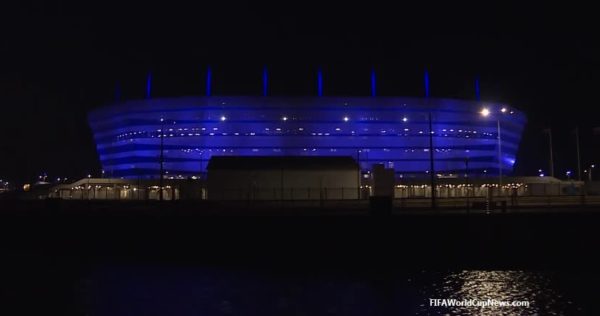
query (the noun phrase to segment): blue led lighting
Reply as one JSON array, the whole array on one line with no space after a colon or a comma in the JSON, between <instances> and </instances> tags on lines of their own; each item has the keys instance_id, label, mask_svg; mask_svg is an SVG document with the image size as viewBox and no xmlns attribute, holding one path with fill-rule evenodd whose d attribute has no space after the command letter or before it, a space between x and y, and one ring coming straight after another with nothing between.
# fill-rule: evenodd
<instances>
[{"instance_id":1,"label":"blue led lighting","mask_svg":"<svg viewBox=\"0 0 600 316\"><path fill-rule=\"evenodd\" d=\"M118 81L115 85L115 102L118 103L121 101L121 97L122 93L121 88L121 83L119 82Z\"/></svg>"},{"instance_id":2,"label":"blue led lighting","mask_svg":"<svg viewBox=\"0 0 600 316\"><path fill-rule=\"evenodd\" d=\"M391 166L405 178L424 175L429 168L429 139L427 114L433 112L433 122L436 173L460 173L464 168L465 157L469 156L469 173L475 177L479 174L497 172L497 121L481 119L478 104L471 101L393 97L201 97L159 98L129 101L116 105L98 109L90 113L89 118L102 168L115 177L157 177L160 140L163 139L165 169L172 173L192 176L204 172L208 161L214 155L249 155L253 156L288 155L313 156L347 155L356 158L363 170L369 170L374 163L382 163ZM502 174L510 174L514 165L521 135L526 119L523 113L514 109L514 114L502 116ZM161 117L167 123L161 133Z\"/></svg>"},{"instance_id":3,"label":"blue led lighting","mask_svg":"<svg viewBox=\"0 0 600 316\"><path fill-rule=\"evenodd\" d=\"M476 100L479 101L481 100L480 95L480 84L479 77L476 77L475 82L475 92Z\"/></svg>"},{"instance_id":4,"label":"blue led lighting","mask_svg":"<svg viewBox=\"0 0 600 316\"><path fill-rule=\"evenodd\" d=\"M424 73L424 83L425 93L425 97L430 97L430 90L429 79L429 75L427 70L425 70Z\"/></svg>"},{"instance_id":5,"label":"blue led lighting","mask_svg":"<svg viewBox=\"0 0 600 316\"><path fill-rule=\"evenodd\" d=\"M267 96L268 94L268 71L266 65L263 70L263 96Z\"/></svg>"},{"instance_id":6,"label":"blue led lighting","mask_svg":"<svg viewBox=\"0 0 600 316\"><path fill-rule=\"evenodd\" d=\"M211 96L212 72L211 67L209 67L207 68L206 79L206 96Z\"/></svg>"},{"instance_id":7,"label":"blue led lighting","mask_svg":"<svg viewBox=\"0 0 600 316\"><path fill-rule=\"evenodd\" d=\"M376 95L376 75L375 68L372 68L371 75L371 96L375 97Z\"/></svg>"},{"instance_id":8,"label":"blue led lighting","mask_svg":"<svg viewBox=\"0 0 600 316\"><path fill-rule=\"evenodd\" d=\"M149 71L147 75L146 90L146 98L151 98L151 91L152 77L152 73L150 72Z\"/></svg>"},{"instance_id":9,"label":"blue led lighting","mask_svg":"<svg viewBox=\"0 0 600 316\"><path fill-rule=\"evenodd\" d=\"M317 82L318 96L323 96L323 84L322 71L320 68L317 73Z\"/></svg>"}]
</instances>

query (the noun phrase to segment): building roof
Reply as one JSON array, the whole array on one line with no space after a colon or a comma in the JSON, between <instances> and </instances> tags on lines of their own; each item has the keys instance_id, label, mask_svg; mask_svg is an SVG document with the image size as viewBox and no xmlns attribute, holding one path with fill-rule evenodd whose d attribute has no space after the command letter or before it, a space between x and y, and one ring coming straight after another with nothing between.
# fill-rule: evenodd
<instances>
[{"instance_id":1,"label":"building roof","mask_svg":"<svg viewBox=\"0 0 600 316\"><path fill-rule=\"evenodd\" d=\"M346 170L354 170L358 169L358 165L352 157L348 156L212 156L207 167L208 170L222 169L229 170L246 170L269 169L299 169L304 170L317 169L321 170L325 169Z\"/></svg>"}]
</instances>

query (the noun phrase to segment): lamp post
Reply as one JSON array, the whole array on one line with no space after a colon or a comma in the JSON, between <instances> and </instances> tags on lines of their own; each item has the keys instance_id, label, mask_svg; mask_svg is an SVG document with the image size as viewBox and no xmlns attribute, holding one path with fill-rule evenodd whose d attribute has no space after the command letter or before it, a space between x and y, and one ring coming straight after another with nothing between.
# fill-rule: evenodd
<instances>
[{"instance_id":1,"label":"lamp post","mask_svg":"<svg viewBox=\"0 0 600 316\"><path fill-rule=\"evenodd\" d=\"M433 136L434 132L432 126L432 115L429 111L427 117L428 121L429 145L429 152L430 168L429 173L430 177L431 197L431 209L437 209L436 196L436 187L434 159L434 155L433 148L434 150L433 140ZM408 118L404 115L401 121L405 123L408 122Z\"/></svg>"},{"instance_id":2,"label":"lamp post","mask_svg":"<svg viewBox=\"0 0 600 316\"><path fill-rule=\"evenodd\" d=\"M432 209L436 209L436 190L435 175L434 164L433 141L433 136L432 123L431 112L428 113L429 131L429 141L430 163L430 167L431 201L431 205Z\"/></svg>"},{"instance_id":3,"label":"lamp post","mask_svg":"<svg viewBox=\"0 0 600 316\"><path fill-rule=\"evenodd\" d=\"M465 159L465 171L466 193L467 209L467 213L470 213L469 188L469 169L468 164L469 160L467 156Z\"/></svg>"},{"instance_id":4,"label":"lamp post","mask_svg":"<svg viewBox=\"0 0 600 316\"><path fill-rule=\"evenodd\" d=\"M160 152L159 161L160 165L159 176L159 200L163 202L163 188L164 160L164 141L163 139L165 134L164 131L164 118L159 119L161 123L160 138Z\"/></svg>"},{"instance_id":5,"label":"lamp post","mask_svg":"<svg viewBox=\"0 0 600 316\"><path fill-rule=\"evenodd\" d=\"M576 144L577 160L577 165L578 181L580 181L582 180L581 175L581 162L580 153L579 134L579 130L577 126L575 129Z\"/></svg>"},{"instance_id":6,"label":"lamp post","mask_svg":"<svg viewBox=\"0 0 600 316\"><path fill-rule=\"evenodd\" d=\"M501 160L502 154L502 146L501 131L500 120L497 116L496 118L497 126L497 133L498 151L498 155L497 160L498 160L499 190L503 189L502 188L502 158ZM480 114L484 117L488 117L491 113L491 111L487 108L483 108L480 112ZM506 113L507 109L503 107L500 111L502 113Z\"/></svg>"},{"instance_id":7,"label":"lamp post","mask_svg":"<svg viewBox=\"0 0 600 316\"><path fill-rule=\"evenodd\" d=\"M552 177L554 177L554 167L553 150L552 133L550 128L548 128L547 131L549 139L549 149L550 175Z\"/></svg>"}]
</instances>

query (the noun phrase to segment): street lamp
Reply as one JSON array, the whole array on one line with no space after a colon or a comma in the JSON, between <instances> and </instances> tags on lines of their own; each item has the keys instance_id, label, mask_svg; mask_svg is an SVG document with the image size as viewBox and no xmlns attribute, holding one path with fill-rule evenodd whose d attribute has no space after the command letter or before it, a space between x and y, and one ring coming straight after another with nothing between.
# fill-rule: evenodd
<instances>
[{"instance_id":1,"label":"street lamp","mask_svg":"<svg viewBox=\"0 0 600 316\"><path fill-rule=\"evenodd\" d=\"M499 186L499 190L502 190L502 158L501 160L502 154L502 143L501 134L500 119L496 116L497 128L498 150L498 164ZM491 111L487 108L483 108L480 112L480 113L483 117L487 117L491 115ZM506 113L508 110L504 107L499 111L502 113Z\"/></svg>"},{"instance_id":2,"label":"street lamp","mask_svg":"<svg viewBox=\"0 0 600 316\"><path fill-rule=\"evenodd\" d=\"M430 175L431 197L431 209L437 209L436 196L436 181L435 177L436 175L435 171L434 158L434 148L433 139L434 133L432 125L432 116L431 112L428 112L427 115L428 131L429 149L428 148L429 154L429 160L430 164L429 169L425 172ZM402 122L408 122L408 117L404 116L402 118ZM407 129L404 130L407 131Z\"/></svg>"},{"instance_id":3,"label":"street lamp","mask_svg":"<svg viewBox=\"0 0 600 316\"><path fill-rule=\"evenodd\" d=\"M593 164L584 172L588 173L588 178L591 183L592 180L592 169L596 168L595 167L595 164Z\"/></svg>"},{"instance_id":4,"label":"street lamp","mask_svg":"<svg viewBox=\"0 0 600 316\"><path fill-rule=\"evenodd\" d=\"M159 150L160 150L159 162L160 166L159 175L159 201L163 202L163 186L164 182L163 178L164 172L164 135L165 137L164 128L164 118L161 117L160 120L161 124L160 135L160 146Z\"/></svg>"}]
</instances>

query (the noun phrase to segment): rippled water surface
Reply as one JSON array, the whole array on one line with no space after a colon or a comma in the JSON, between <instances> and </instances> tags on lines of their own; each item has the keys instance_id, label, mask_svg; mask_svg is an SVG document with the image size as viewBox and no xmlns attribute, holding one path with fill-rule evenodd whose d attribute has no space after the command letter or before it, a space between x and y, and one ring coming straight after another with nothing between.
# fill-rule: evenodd
<instances>
[{"instance_id":1,"label":"rippled water surface","mask_svg":"<svg viewBox=\"0 0 600 316\"><path fill-rule=\"evenodd\" d=\"M424 285L421 293L425 295L433 295L437 298L450 298L460 300L474 300L485 301L489 300L506 301L524 301L529 302L529 307L504 307L492 306L484 307L462 306L435 308L430 307L429 303L422 305L421 313L426 314L432 310L445 311L453 315L507 315L524 314L561 315L574 303L562 293L553 286L554 273L548 273L525 271L459 271L440 275L441 279L433 283Z\"/></svg>"},{"instance_id":2,"label":"rippled water surface","mask_svg":"<svg viewBox=\"0 0 600 316\"><path fill-rule=\"evenodd\" d=\"M562 273L542 271L458 271L436 272L427 271L397 272L342 273L333 271L308 273L273 272L267 269L237 270L232 269L164 267L122 267L111 266L96 269L89 278L82 281L82 292L89 315L337 315L541 315L584 314L587 297L580 293L590 293L579 286L586 276L580 274L567 276ZM431 298L522 301L529 301L530 307L432 307L429 302Z\"/></svg>"}]
</instances>

